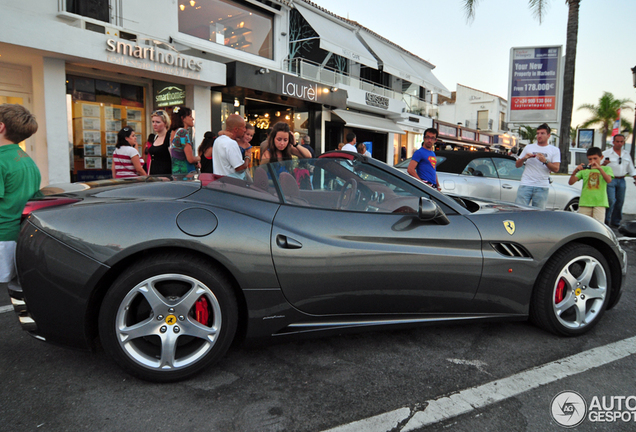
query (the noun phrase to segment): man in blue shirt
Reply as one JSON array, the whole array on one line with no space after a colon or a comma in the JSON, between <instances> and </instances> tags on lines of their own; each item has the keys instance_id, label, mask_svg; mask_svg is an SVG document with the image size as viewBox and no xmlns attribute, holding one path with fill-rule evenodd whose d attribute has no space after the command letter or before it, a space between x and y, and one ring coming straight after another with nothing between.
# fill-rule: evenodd
<instances>
[{"instance_id":1,"label":"man in blue shirt","mask_svg":"<svg viewBox=\"0 0 636 432\"><path fill-rule=\"evenodd\" d=\"M408 173L412 176L422 181L426 184L438 190L441 190L437 177L436 168L436 157L434 151L434 146L437 140L438 132L436 128L428 128L424 134L424 141L422 147L413 154L412 159L408 167Z\"/></svg>"}]
</instances>

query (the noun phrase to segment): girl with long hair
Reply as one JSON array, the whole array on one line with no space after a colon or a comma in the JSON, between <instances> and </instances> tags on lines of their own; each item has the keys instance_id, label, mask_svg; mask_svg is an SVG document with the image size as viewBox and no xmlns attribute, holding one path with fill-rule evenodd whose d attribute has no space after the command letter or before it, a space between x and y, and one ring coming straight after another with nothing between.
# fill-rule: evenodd
<instances>
[{"instance_id":1,"label":"girl with long hair","mask_svg":"<svg viewBox=\"0 0 636 432\"><path fill-rule=\"evenodd\" d=\"M214 139L215 141L216 137L210 130L204 134L204 138L198 148L198 154L200 158L201 164L201 173L213 173L213 162L212 158Z\"/></svg>"},{"instance_id":2,"label":"girl with long hair","mask_svg":"<svg viewBox=\"0 0 636 432\"><path fill-rule=\"evenodd\" d=\"M261 164L288 160L292 160L295 156L299 158L311 158L311 153L306 148L299 146L295 141L288 124L283 122L277 122L268 137L268 142L267 149L261 156Z\"/></svg>"},{"instance_id":3,"label":"girl with long hair","mask_svg":"<svg viewBox=\"0 0 636 432\"><path fill-rule=\"evenodd\" d=\"M167 112L163 110L158 110L153 112L151 117L152 127L156 135L154 142L148 147L147 152L150 156L149 169L149 175L170 175L172 172L172 165L169 147L170 144L168 130L170 128L171 122Z\"/></svg>"}]
</instances>

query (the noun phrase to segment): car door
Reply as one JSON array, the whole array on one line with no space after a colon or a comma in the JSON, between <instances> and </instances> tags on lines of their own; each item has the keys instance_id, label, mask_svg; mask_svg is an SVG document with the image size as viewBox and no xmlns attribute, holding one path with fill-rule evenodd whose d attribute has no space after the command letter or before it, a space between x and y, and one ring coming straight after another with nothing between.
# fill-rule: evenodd
<instances>
[{"instance_id":1,"label":"car door","mask_svg":"<svg viewBox=\"0 0 636 432\"><path fill-rule=\"evenodd\" d=\"M507 202L515 202L517 194L517 192L524 169L523 167L517 168L514 160L500 157L492 157L499 177L501 182L501 200ZM556 195L554 186L550 183L548 199L546 203L546 209L555 209L556 205Z\"/></svg>"},{"instance_id":2,"label":"car door","mask_svg":"<svg viewBox=\"0 0 636 432\"><path fill-rule=\"evenodd\" d=\"M516 198L517 192L524 169L523 167L518 168L515 166L516 161L511 159L494 157L493 160L499 177L501 182L501 200L507 202L515 202Z\"/></svg>"},{"instance_id":3,"label":"car door","mask_svg":"<svg viewBox=\"0 0 636 432\"><path fill-rule=\"evenodd\" d=\"M500 187L500 181L497 175L497 172L491 158L487 157L473 159L467 164L459 175L453 177L455 181L454 191L448 182L450 177L439 181L442 183L444 192L451 193L471 197L500 200L501 196Z\"/></svg>"},{"instance_id":4,"label":"car door","mask_svg":"<svg viewBox=\"0 0 636 432\"><path fill-rule=\"evenodd\" d=\"M462 215L451 213L447 206L449 225L419 221L416 211L419 197L427 194L420 189L374 167L377 173L367 167L364 174L356 167L337 172L312 166L313 178L310 191L296 190L288 184L283 192L287 203L281 206L273 222L271 241L272 256L281 288L288 302L307 314L370 314L468 312L480 280L482 265L481 238L475 226ZM356 182L356 190L347 198L347 186L351 180ZM346 199L324 199L331 192ZM328 202L341 202L340 206L327 206ZM314 200L320 193L323 198Z\"/></svg>"}]
</instances>

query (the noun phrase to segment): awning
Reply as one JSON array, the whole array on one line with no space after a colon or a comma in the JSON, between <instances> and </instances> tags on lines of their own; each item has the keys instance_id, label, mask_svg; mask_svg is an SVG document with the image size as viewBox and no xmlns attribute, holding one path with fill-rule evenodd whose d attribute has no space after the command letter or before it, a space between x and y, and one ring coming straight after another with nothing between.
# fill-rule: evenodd
<instances>
[{"instance_id":1,"label":"awning","mask_svg":"<svg viewBox=\"0 0 636 432\"><path fill-rule=\"evenodd\" d=\"M382 62L384 71L390 74L404 79L413 83L427 88L445 96L450 97L452 93L433 75L431 66L409 54L407 52L403 52L397 48L384 42L368 32L361 31L358 35L362 38L367 45Z\"/></svg>"},{"instance_id":2,"label":"awning","mask_svg":"<svg viewBox=\"0 0 636 432\"><path fill-rule=\"evenodd\" d=\"M353 30L335 22L301 5L294 3L295 7L320 37L320 48L365 65L378 70L378 64L373 56L358 39Z\"/></svg>"},{"instance_id":3,"label":"awning","mask_svg":"<svg viewBox=\"0 0 636 432\"><path fill-rule=\"evenodd\" d=\"M384 118L366 115L345 110L340 110L332 110L332 113L336 115L344 121L347 126L357 128L381 132L403 134L407 133L400 128L392 121Z\"/></svg>"},{"instance_id":4,"label":"awning","mask_svg":"<svg viewBox=\"0 0 636 432\"><path fill-rule=\"evenodd\" d=\"M416 71L417 75L421 77L425 83L425 87L437 93L447 97L451 97L451 92L437 79L433 73L431 68L427 66L415 59L406 54L402 56L408 64Z\"/></svg>"}]
</instances>

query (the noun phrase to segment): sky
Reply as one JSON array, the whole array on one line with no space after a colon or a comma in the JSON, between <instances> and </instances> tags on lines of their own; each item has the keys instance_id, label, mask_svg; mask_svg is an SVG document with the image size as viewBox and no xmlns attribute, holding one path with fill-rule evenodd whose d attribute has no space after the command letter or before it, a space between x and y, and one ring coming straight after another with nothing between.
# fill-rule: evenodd
<instances>
[{"instance_id":1,"label":"sky","mask_svg":"<svg viewBox=\"0 0 636 432\"><path fill-rule=\"evenodd\" d=\"M549 45L562 45L565 53L568 7L563 0L551 0L542 23L537 20L528 6L528 0L480 0L477 5L475 18L471 23L467 22L462 0L311 0L316 4L340 16L354 20L436 66L432 73L452 92L458 83L508 99L508 73L510 48ZM611 92L615 98L636 100L631 68L636 66L636 36L629 37L633 29L633 21L636 16L636 0L582 0L580 4L573 119L572 126L578 126L591 116L588 110L576 110L583 104L597 104L604 91ZM634 109L623 111L622 116L634 124Z\"/></svg>"}]
</instances>

